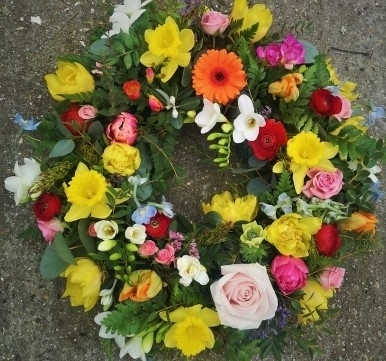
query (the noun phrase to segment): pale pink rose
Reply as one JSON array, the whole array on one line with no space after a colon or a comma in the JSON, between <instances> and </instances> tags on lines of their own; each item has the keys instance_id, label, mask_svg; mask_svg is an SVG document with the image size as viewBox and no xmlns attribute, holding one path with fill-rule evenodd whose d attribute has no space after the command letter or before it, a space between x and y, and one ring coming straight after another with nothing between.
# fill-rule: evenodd
<instances>
[{"instance_id":1,"label":"pale pink rose","mask_svg":"<svg viewBox=\"0 0 386 361\"><path fill-rule=\"evenodd\" d=\"M345 269L344 268L336 267L329 265L324 268L322 273L320 276L320 282L323 287L325 290L340 288L343 282L345 273Z\"/></svg>"},{"instance_id":2,"label":"pale pink rose","mask_svg":"<svg viewBox=\"0 0 386 361\"><path fill-rule=\"evenodd\" d=\"M83 105L78 111L78 115L85 120L90 120L95 118L98 111L94 106L88 105Z\"/></svg>"},{"instance_id":3,"label":"pale pink rose","mask_svg":"<svg viewBox=\"0 0 386 361\"><path fill-rule=\"evenodd\" d=\"M51 244L53 240L56 233L59 232L63 232L64 228L62 224L58 218L52 218L51 220L47 221L37 220L37 224L39 229L40 229L45 240L50 244Z\"/></svg>"},{"instance_id":4,"label":"pale pink rose","mask_svg":"<svg viewBox=\"0 0 386 361\"><path fill-rule=\"evenodd\" d=\"M137 139L138 133L137 134L138 121L136 117L130 113L126 112L122 112L114 121L107 126L106 130L106 134L108 138L111 142L124 143L129 145L133 145Z\"/></svg>"},{"instance_id":5,"label":"pale pink rose","mask_svg":"<svg viewBox=\"0 0 386 361\"><path fill-rule=\"evenodd\" d=\"M139 248L138 250L138 254L142 257L148 257L154 255L159 249L154 241L150 240L146 240Z\"/></svg>"},{"instance_id":6,"label":"pale pink rose","mask_svg":"<svg viewBox=\"0 0 386 361\"><path fill-rule=\"evenodd\" d=\"M279 288L283 294L288 295L305 286L307 277L307 274L309 271L307 266L302 259L289 256L279 255L274 258L271 264L271 272Z\"/></svg>"},{"instance_id":7,"label":"pale pink rose","mask_svg":"<svg viewBox=\"0 0 386 361\"><path fill-rule=\"evenodd\" d=\"M175 251L174 247L169 244L165 244L167 245L162 249L157 252L155 256L155 260L159 263L164 265L168 265L175 260Z\"/></svg>"},{"instance_id":8,"label":"pale pink rose","mask_svg":"<svg viewBox=\"0 0 386 361\"><path fill-rule=\"evenodd\" d=\"M341 100L342 104L342 108L340 112L338 114L334 114L333 117L335 117L338 121L342 121L342 117L344 119L350 118L352 113L351 104L350 100L349 100L346 98L339 95L338 96Z\"/></svg>"},{"instance_id":9,"label":"pale pink rose","mask_svg":"<svg viewBox=\"0 0 386 361\"><path fill-rule=\"evenodd\" d=\"M321 169L317 168L313 168L307 172L307 176L310 178L303 187L302 191L308 198L315 197L322 199L327 199L338 194L341 191L343 183L343 174L341 170L337 169L333 172L322 171Z\"/></svg>"},{"instance_id":10,"label":"pale pink rose","mask_svg":"<svg viewBox=\"0 0 386 361\"><path fill-rule=\"evenodd\" d=\"M267 320L274 317L278 304L278 300L269 278L265 267L255 262L255 264L237 264L221 266L222 278L212 284L210 288L213 300L222 325L228 326L242 330L245 329L257 329L263 320Z\"/></svg>"},{"instance_id":11,"label":"pale pink rose","mask_svg":"<svg viewBox=\"0 0 386 361\"><path fill-rule=\"evenodd\" d=\"M203 14L201 21L201 24L203 31L209 35L216 35L223 34L227 27L229 26L230 22L228 16L216 11L208 11Z\"/></svg>"}]
</instances>

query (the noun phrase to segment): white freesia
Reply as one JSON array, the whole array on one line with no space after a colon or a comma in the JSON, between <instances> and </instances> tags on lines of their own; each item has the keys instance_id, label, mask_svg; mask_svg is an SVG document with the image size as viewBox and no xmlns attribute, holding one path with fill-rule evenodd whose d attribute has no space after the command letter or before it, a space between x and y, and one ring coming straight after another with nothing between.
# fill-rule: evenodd
<instances>
[{"instance_id":1,"label":"white freesia","mask_svg":"<svg viewBox=\"0 0 386 361\"><path fill-rule=\"evenodd\" d=\"M125 337L114 332L108 331L107 332L107 327L102 324L103 319L107 317L111 312L107 311L108 312L104 312L100 313L94 317L94 321L101 327L99 332L99 336L102 338L109 339L114 339L117 345L120 349L125 345Z\"/></svg>"},{"instance_id":2,"label":"white freesia","mask_svg":"<svg viewBox=\"0 0 386 361\"><path fill-rule=\"evenodd\" d=\"M228 122L225 116L221 114L220 106L216 103L212 103L209 99L204 98L203 101L204 105L202 111L197 114L195 118L195 122L201 129L201 134L204 134L208 132L215 126L217 122Z\"/></svg>"},{"instance_id":3,"label":"white freesia","mask_svg":"<svg viewBox=\"0 0 386 361\"><path fill-rule=\"evenodd\" d=\"M141 360L142 361L146 361L146 357L143 346L143 337L141 336L136 335L132 337L127 341L126 341L124 345L120 350L119 356L122 358L128 353L131 358L136 359L140 358Z\"/></svg>"},{"instance_id":4,"label":"white freesia","mask_svg":"<svg viewBox=\"0 0 386 361\"><path fill-rule=\"evenodd\" d=\"M134 224L133 226L129 227L127 227L125 233L125 237L133 243L136 244L143 244L145 241L147 236L146 232L146 228L144 225L140 224Z\"/></svg>"},{"instance_id":5,"label":"white freesia","mask_svg":"<svg viewBox=\"0 0 386 361\"><path fill-rule=\"evenodd\" d=\"M368 171L370 174L368 175L368 179L369 178L375 183L379 182L379 180L375 174L381 172L381 168L377 165L374 166L370 168L363 167L363 169ZM351 170L355 172L357 170L359 163L357 160L352 161L348 162L349 168Z\"/></svg>"},{"instance_id":6,"label":"white freesia","mask_svg":"<svg viewBox=\"0 0 386 361\"><path fill-rule=\"evenodd\" d=\"M31 158L24 158L24 165L19 165L16 161L14 168L14 172L15 176L11 176L5 179L4 183L6 189L14 194L14 198L16 205L28 199L28 193L31 187L34 183L40 179L41 172L40 168L40 164L35 160Z\"/></svg>"},{"instance_id":7,"label":"white freesia","mask_svg":"<svg viewBox=\"0 0 386 361\"><path fill-rule=\"evenodd\" d=\"M177 269L179 270L179 274L181 278L179 281L182 284L187 287L191 284L192 280L194 280L200 284L205 286L209 282L209 278L206 272L206 268L202 265L200 263L198 259L189 255L185 255L177 259Z\"/></svg>"},{"instance_id":8,"label":"white freesia","mask_svg":"<svg viewBox=\"0 0 386 361\"><path fill-rule=\"evenodd\" d=\"M247 95L243 94L238 98L238 105L240 113L238 117L234 120L234 124L233 139L235 143L242 143L244 140L253 141L258 137L259 132L259 128L264 126L266 123L264 117L257 113L255 113L254 106L252 100Z\"/></svg>"},{"instance_id":9,"label":"white freesia","mask_svg":"<svg viewBox=\"0 0 386 361\"><path fill-rule=\"evenodd\" d=\"M94 225L94 229L98 238L105 240L110 240L114 238L117 235L118 231L118 227L117 222L113 221L102 220L97 222Z\"/></svg>"},{"instance_id":10,"label":"white freesia","mask_svg":"<svg viewBox=\"0 0 386 361\"><path fill-rule=\"evenodd\" d=\"M114 280L114 282L111 288L109 289L102 289L100 292L101 301L100 302L103 307L103 310L106 311L110 308L113 303L113 293L117 280Z\"/></svg>"}]
</instances>

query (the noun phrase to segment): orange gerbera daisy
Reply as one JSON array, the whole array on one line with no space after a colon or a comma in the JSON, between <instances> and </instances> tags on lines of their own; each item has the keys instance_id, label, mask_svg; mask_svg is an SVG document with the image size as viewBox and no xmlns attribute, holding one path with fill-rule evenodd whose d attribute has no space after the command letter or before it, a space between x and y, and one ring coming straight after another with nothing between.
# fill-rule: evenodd
<instances>
[{"instance_id":1,"label":"orange gerbera daisy","mask_svg":"<svg viewBox=\"0 0 386 361\"><path fill-rule=\"evenodd\" d=\"M201 56L196 63L192 72L193 87L197 95L201 95L212 102L216 102L222 104L226 104L235 98L246 85L246 75L243 70L243 66L240 58L233 52L228 53L225 49L219 50L211 49Z\"/></svg>"}]
</instances>

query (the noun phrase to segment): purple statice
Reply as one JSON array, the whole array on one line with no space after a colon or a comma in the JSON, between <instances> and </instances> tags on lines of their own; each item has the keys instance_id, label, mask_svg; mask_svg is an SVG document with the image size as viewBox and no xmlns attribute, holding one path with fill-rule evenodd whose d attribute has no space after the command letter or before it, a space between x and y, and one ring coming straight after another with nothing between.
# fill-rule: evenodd
<instances>
[{"instance_id":1,"label":"purple statice","mask_svg":"<svg viewBox=\"0 0 386 361\"><path fill-rule=\"evenodd\" d=\"M370 201L374 202L378 202L382 200L384 197L384 191L381 190L381 185L379 181L377 181L372 184L369 190L371 191Z\"/></svg>"},{"instance_id":2,"label":"purple statice","mask_svg":"<svg viewBox=\"0 0 386 361\"><path fill-rule=\"evenodd\" d=\"M28 131L33 131L37 130L38 126L40 125L41 121L35 121L34 116L27 120L26 121L20 113L16 113L14 116L14 123L21 127L23 130Z\"/></svg>"},{"instance_id":3,"label":"purple statice","mask_svg":"<svg viewBox=\"0 0 386 361\"><path fill-rule=\"evenodd\" d=\"M201 5L202 1L200 0L185 0L181 3L186 5L180 10L180 14L183 16L187 16L192 12L199 6Z\"/></svg>"},{"instance_id":4,"label":"purple statice","mask_svg":"<svg viewBox=\"0 0 386 361\"><path fill-rule=\"evenodd\" d=\"M189 255L196 258L196 259L200 259L200 257L199 252L197 248L197 244L195 240L194 240L190 243L189 248Z\"/></svg>"},{"instance_id":5,"label":"purple statice","mask_svg":"<svg viewBox=\"0 0 386 361\"><path fill-rule=\"evenodd\" d=\"M147 224L149 223L151 218L155 216L157 212L157 209L153 206L149 205L143 206L142 205L136 209L132 214L131 218L134 223L139 224Z\"/></svg>"}]
</instances>

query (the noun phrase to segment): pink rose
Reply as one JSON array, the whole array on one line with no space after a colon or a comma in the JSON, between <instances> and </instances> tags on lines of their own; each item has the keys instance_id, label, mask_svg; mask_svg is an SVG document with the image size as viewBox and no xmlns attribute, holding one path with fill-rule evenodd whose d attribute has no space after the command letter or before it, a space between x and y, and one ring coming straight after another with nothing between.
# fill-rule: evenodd
<instances>
[{"instance_id":1,"label":"pink rose","mask_svg":"<svg viewBox=\"0 0 386 361\"><path fill-rule=\"evenodd\" d=\"M219 317L222 325L228 326L242 330L245 329L257 329L263 320L273 319L278 305L278 301L269 278L265 267L255 262L255 264L237 264L221 266L222 278L215 282L210 286L212 297Z\"/></svg>"},{"instance_id":2,"label":"pink rose","mask_svg":"<svg viewBox=\"0 0 386 361\"><path fill-rule=\"evenodd\" d=\"M155 112L160 112L162 109L163 111L164 106L161 101L154 96L153 95L149 95L148 102L150 109Z\"/></svg>"},{"instance_id":3,"label":"pink rose","mask_svg":"<svg viewBox=\"0 0 386 361\"><path fill-rule=\"evenodd\" d=\"M168 265L175 260L175 249L170 244L166 244L165 248L162 249L157 252L155 256L155 260L159 263L164 265Z\"/></svg>"},{"instance_id":4,"label":"pink rose","mask_svg":"<svg viewBox=\"0 0 386 361\"><path fill-rule=\"evenodd\" d=\"M206 11L202 17L201 22L202 29L209 35L218 35L224 33L224 32L229 25L230 23L228 16L216 11Z\"/></svg>"},{"instance_id":5,"label":"pink rose","mask_svg":"<svg viewBox=\"0 0 386 361\"><path fill-rule=\"evenodd\" d=\"M138 254L142 257L148 257L154 255L159 249L154 241L150 240L146 240L139 248L138 250Z\"/></svg>"},{"instance_id":6,"label":"pink rose","mask_svg":"<svg viewBox=\"0 0 386 361\"><path fill-rule=\"evenodd\" d=\"M276 43L272 43L264 47L260 46L256 49L256 52L259 58L264 61L268 63L270 66L274 67L279 65L282 57L281 52L281 48L280 44Z\"/></svg>"},{"instance_id":7,"label":"pink rose","mask_svg":"<svg viewBox=\"0 0 386 361\"><path fill-rule=\"evenodd\" d=\"M47 221L37 220L37 224L39 229L40 229L45 240L50 244L51 244L53 240L56 233L59 232L63 232L64 228L62 224L58 218L52 218L51 220Z\"/></svg>"},{"instance_id":8,"label":"pink rose","mask_svg":"<svg viewBox=\"0 0 386 361\"><path fill-rule=\"evenodd\" d=\"M78 115L82 118L86 120L94 119L95 118L98 111L94 106L88 105L83 105L78 111Z\"/></svg>"},{"instance_id":9,"label":"pink rose","mask_svg":"<svg viewBox=\"0 0 386 361\"><path fill-rule=\"evenodd\" d=\"M331 116L335 117L338 121L342 121L342 118L346 119L351 117L352 112L351 105L351 101L346 98L339 95L338 96L341 100L342 104L342 108L340 112Z\"/></svg>"},{"instance_id":10,"label":"pink rose","mask_svg":"<svg viewBox=\"0 0 386 361\"><path fill-rule=\"evenodd\" d=\"M333 172L329 172L323 171L318 168L312 168L307 172L307 176L310 178L303 187L302 192L309 198L314 196L320 199L327 199L338 194L341 191L343 183L343 174L341 170L337 169Z\"/></svg>"},{"instance_id":11,"label":"pink rose","mask_svg":"<svg viewBox=\"0 0 386 361\"><path fill-rule=\"evenodd\" d=\"M271 265L271 272L279 288L283 294L288 295L301 288L305 286L307 277L307 274L309 271L307 266L302 259L289 256L279 255L274 258L274 259Z\"/></svg>"},{"instance_id":12,"label":"pink rose","mask_svg":"<svg viewBox=\"0 0 386 361\"><path fill-rule=\"evenodd\" d=\"M108 138L111 142L124 143L129 145L133 145L136 140L138 135L137 130L138 122L136 117L130 113L126 112L122 112L113 122L108 125L106 130L106 134Z\"/></svg>"},{"instance_id":13,"label":"pink rose","mask_svg":"<svg viewBox=\"0 0 386 361\"><path fill-rule=\"evenodd\" d=\"M345 273L345 269L343 268L336 267L329 265L324 268L322 273L320 276L320 282L324 289L328 290L332 288L340 288L343 282Z\"/></svg>"}]
</instances>

